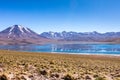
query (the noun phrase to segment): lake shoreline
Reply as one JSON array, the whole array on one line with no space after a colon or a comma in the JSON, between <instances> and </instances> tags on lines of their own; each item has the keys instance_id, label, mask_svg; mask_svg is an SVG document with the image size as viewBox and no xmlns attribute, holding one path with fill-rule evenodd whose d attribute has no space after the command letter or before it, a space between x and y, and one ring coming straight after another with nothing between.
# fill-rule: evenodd
<instances>
[{"instance_id":1,"label":"lake shoreline","mask_svg":"<svg viewBox=\"0 0 120 80\"><path fill-rule=\"evenodd\" d=\"M120 57L120 54L116 55L117 54L109 54L101 53L103 54L99 53L75 53L63 52L48 52L48 53L61 54L76 55L86 55L99 56L112 56L110 57L114 56L112 57L118 57L116 56ZM47 52L43 52L41 53L45 53ZM38 53L39 53L39 52L38 51Z\"/></svg>"},{"instance_id":2,"label":"lake shoreline","mask_svg":"<svg viewBox=\"0 0 120 80\"><path fill-rule=\"evenodd\" d=\"M55 55L53 54L58 55L60 54L61 55L71 55L84 56L96 56L109 57L120 57L119 53L118 55L114 54L106 54L102 53L104 54L99 53L101 54L95 53L76 53L62 52L36 52L32 51L34 52L30 51L25 51L11 50L2 50L2 51L6 51L10 52L8 51L12 52L10 51L16 52L27 53L31 53L36 54L34 53L40 54L38 53L42 54L40 53L45 54L52 54ZM0 51L1 51L1 50L0 50Z\"/></svg>"}]
</instances>

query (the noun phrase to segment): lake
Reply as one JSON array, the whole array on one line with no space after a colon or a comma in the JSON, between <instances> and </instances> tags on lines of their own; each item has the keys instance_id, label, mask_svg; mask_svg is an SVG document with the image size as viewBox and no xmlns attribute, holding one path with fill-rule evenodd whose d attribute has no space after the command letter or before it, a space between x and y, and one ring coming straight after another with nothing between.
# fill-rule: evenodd
<instances>
[{"instance_id":1,"label":"lake","mask_svg":"<svg viewBox=\"0 0 120 80\"><path fill-rule=\"evenodd\" d=\"M120 44L46 44L42 45L23 45L25 46L17 45L0 45L0 49L11 50L23 51L34 52L52 52L65 53L80 54L101 54L116 55L120 55Z\"/></svg>"}]
</instances>

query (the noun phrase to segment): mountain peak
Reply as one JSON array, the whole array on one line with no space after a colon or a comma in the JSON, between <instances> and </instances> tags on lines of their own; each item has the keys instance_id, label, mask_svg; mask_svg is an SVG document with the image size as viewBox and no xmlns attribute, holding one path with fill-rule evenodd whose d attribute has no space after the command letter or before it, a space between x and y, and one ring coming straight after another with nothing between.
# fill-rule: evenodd
<instances>
[{"instance_id":1,"label":"mountain peak","mask_svg":"<svg viewBox=\"0 0 120 80\"><path fill-rule=\"evenodd\" d=\"M13 31L14 30L19 31L23 33L25 31L23 29L25 28L20 25L13 25L10 30L9 32Z\"/></svg>"},{"instance_id":2,"label":"mountain peak","mask_svg":"<svg viewBox=\"0 0 120 80\"><path fill-rule=\"evenodd\" d=\"M25 28L20 25L13 25L14 28L19 28L20 29Z\"/></svg>"},{"instance_id":3,"label":"mountain peak","mask_svg":"<svg viewBox=\"0 0 120 80\"><path fill-rule=\"evenodd\" d=\"M23 28L21 25L13 25L13 27L16 27Z\"/></svg>"}]
</instances>

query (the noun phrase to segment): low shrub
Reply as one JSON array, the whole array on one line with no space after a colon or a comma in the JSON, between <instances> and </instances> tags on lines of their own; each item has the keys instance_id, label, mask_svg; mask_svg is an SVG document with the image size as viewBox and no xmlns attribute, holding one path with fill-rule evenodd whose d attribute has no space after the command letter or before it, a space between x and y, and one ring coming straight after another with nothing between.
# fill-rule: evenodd
<instances>
[{"instance_id":1,"label":"low shrub","mask_svg":"<svg viewBox=\"0 0 120 80\"><path fill-rule=\"evenodd\" d=\"M41 69L40 74L45 75L47 75L47 71L46 70L42 70Z\"/></svg>"},{"instance_id":2,"label":"low shrub","mask_svg":"<svg viewBox=\"0 0 120 80\"><path fill-rule=\"evenodd\" d=\"M94 80L106 80L106 79L102 77L98 77Z\"/></svg>"},{"instance_id":3,"label":"low shrub","mask_svg":"<svg viewBox=\"0 0 120 80\"><path fill-rule=\"evenodd\" d=\"M63 79L66 80L74 80L71 75L68 74L64 76Z\"/></svg>"},{"instance_id":4,"label":"low shrub","mask_svg":"<svg viewBox=\"0 0 120 80\"><path fill-rule=\"evenodd\" d=\"M0 80L8 80L6 76L6 74L5 76L4 74L0 76Z\"/></svg>"}]
</instances>

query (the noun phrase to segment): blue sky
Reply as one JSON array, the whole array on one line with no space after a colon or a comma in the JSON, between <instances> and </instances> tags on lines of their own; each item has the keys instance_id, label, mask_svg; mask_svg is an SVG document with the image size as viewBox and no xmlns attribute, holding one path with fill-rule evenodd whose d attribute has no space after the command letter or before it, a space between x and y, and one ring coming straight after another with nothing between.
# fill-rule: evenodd
<instances>
[{"instance_id":1,"label":"blue sky","mask_svg":"<svg viewBox=\"0 0 120 80\"><path fill-rule=\"evenodd\" d=\"M59 31L57 32L66 31L86 32L96 31L104 33L105 32L116 31L114 32L120 31L120 0L0 0L0 31L10 26L15 24L19 24L30 28L36 32L39 33L46 31Z\"/></svg>"}]
</instances>

